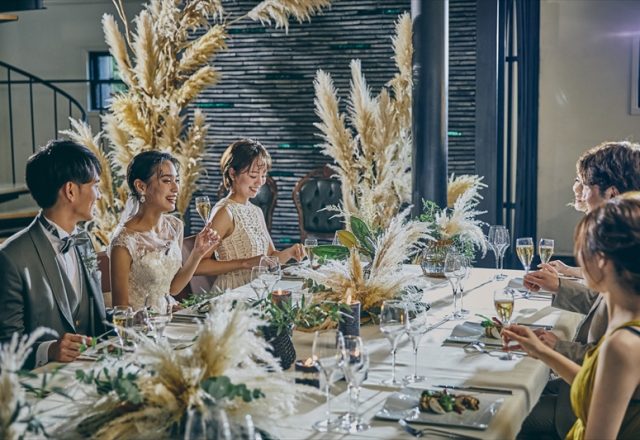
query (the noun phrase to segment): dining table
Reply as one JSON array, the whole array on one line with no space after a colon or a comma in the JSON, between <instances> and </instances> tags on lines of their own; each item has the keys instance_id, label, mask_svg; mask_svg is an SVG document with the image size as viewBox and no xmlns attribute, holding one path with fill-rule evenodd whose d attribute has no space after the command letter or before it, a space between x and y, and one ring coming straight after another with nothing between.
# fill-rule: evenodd
<instances>
[{"instance_id":1,"label":"dining table","mask_svg":"<svg viewBox=\"0 0 640 440\"><path fill-rule=\"evenodd\" d=\"M520 352L511 360L502 360L503 350L499 342L482 348L451 338L452 332L466 323L479 323L484 319L477 315L495 316L493 291L510 287L517 291L512 318L512 322L549 329L562 339L571 339L584 315L553 308L549 292L526 294L522 287L523 270L504 270L505 279L497 279L495 269L473 268L463 284L463 307L470 312L462 319L452 319L453 303L452 285L444 278L425 278L419 265L405 265L399 270L406 271L426 286L422 292L422 302L429 305L427 330L419 341L417 360L417 374L426 377L425 381L406 385L413 389L441 389L444 385L452 392L477 396L482 407L484 399L500 402L492 410L486 426L469 428L456 425L410 423L417 429L427 428L426 438L514 439L519 431L522 423L538 400L552 373L544 363ZM295 414L272 421L267 431L275 437L284 439L371 438L389 439L412 438L396 421L379 418L387 400L404 392L402 387L392 387L381 383L391 376L391 345L374 322L361 324L360 334L370 357L369 372L361 388L358 413L371 429L355 433L321 433L313 430L313 424L325 417L326 405L323 393L311 393L302 397ZM53 394L37 404L49 410L43 422L52 429L64 424L65 397ZM413 373L414 353L409 338L404 334L397 346L396 375L400 378ZM196 323L183 319L174 319L165 332L168 338L175 341L187 340L195 333ZM349 401L346 383L338 380L331 388L332 402L332 415L336 417L347 411ZM294 330L292 338L298 360L311 358L314 332ZM292 290L294 301L304 295L312 295L302 288L302 280L283 277L273 289ZM247 285L227 292L225 296L235 299L252 299L257 294ZM75 366L87 364L86 360L65 365L61 370L71 377ZM49 364L35 372L51 371L61 365Z\"/></svg>"}]
</instances>

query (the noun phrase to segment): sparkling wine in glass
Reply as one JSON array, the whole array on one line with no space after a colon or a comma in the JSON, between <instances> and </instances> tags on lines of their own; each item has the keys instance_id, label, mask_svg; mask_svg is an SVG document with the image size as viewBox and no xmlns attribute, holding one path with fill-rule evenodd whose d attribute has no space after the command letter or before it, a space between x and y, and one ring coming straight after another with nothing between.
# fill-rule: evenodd
<instances>
[{"instance_id":1,"label":"sparkling wine in glass","mask_svg":"<svg viewBox=\"0 0 640 440\"><path fill-rule=\"evenodd\" d=\"M525 237L523 238L518 238L516 241L516 252L519 259L525 271L525 275L529 273L530 267L534 254L534 248L533 239L530 237ZM528 289L526 289L524 295L527 299L530 293Z\"/></svg>"},{"instance_id":2,"label":"sparkling wine in glass","mask_svg":"<svg viewBox=\"0 0 640 440\"><path fill-rule=\"evenodd\" d=\"M459 290L460 280L465 276L464 257L458 253L451 251L446 256L444 266L444 274L451 284L454 300L454 310L450 318L454 320L465 318L461 311L459 297L460 295Z\"/></svg>"},{"instance_id":3,"label":"sparkling wine in glass","mask_svg":"<svg viewBox=\"0 0 640 440\"><path fill-rule=\"evenodd\" d=\"M406 332L407 318L407 310L404 302L396 300L385 300L382 305L380 315L380 330L387 338L391 344L392 364L392 374L391 378L381 382L386 385L398 386L402 385L402 381L396 379L395 368L397 347L400 337Z\"/></svg>"},{"instance_id":4,"label":"sparkling wine in glass","mask_svg":"<svg viewBox=\"0 0 640 440\"><path fill-rule=\"evenodd\" d=\"M369 429L370 425L363 422L359 415L359 397L362 383L365 379L367 375L369 367L369 356L361 337L358 336L344 335L345 359L343 367L346 380L348 384L349 400L349 411L341 420L341 432L350 433L354 433L364 431Z\"/></svg>"},{"instance_id":5,"label":"sparkling wine in glass","mask_svg":"<svg viewBox=\"0 0 640 440\"><path fill-rule=\"evenodd\" d=\"M337 378L338 373L342 370L346 358L344 340L342 333L336 330L327 330L323 331L316 331L314 337L312 348L312 358L315 359L317 366L322 374L324 379L326 402L326 416L325 420L316 422L312 427L319 432L330 432L339 429L340 425L340 421L331 418L331 404L330 387Z\"/></svg>"},{"instance_id":6,"label":"sparkling wine in glass","mask_svg":"<svg viewBox=\"0 0 640 440\"><path fill-rule=\"evenodd\" d=\"M407 324L406 331L412 345L414 356L414 365L413 374L408 375L403 378L405 383L414 383L426 381L426 377L418 375L417 367L418 349L420 341L428 329L427 322L427 306L420 303L413 303L408 305L407 306Z\"/></svg>"},{"instance_id":7,"label":"sparkling wine in glass","mask_svg":"<svg viewBox=\"0 0 640 440\"><path fill-rule=\"evenodd\" d=\"M132 327L133 313L133 309L129 306L115 306L113 309L113 315L112 319L113 325L119 341L120 346L124 349L128 345L129 339L126 332L126 329Z\"/></svg>"},{"instance_id":8,"label":"sparkling wine in glass","mask_svg":"<svg viewBox=\"0 0 640 440\"><path fill-rule=\"evenodd\" d=\"M315 268L314 263L314 258L313 249L318 246L318 240L313 238L308 238L304 240L304 244L305 252L309 260L309 265L312 269Z\"/></svg>"},{"instance_id":9,"label":"sparkling wine in glass","mask_svg":"<svg viewBox=\"0 0 640 440\"><path fill-rule=\"evenodd\" d=\"M211 204L208 196L200 196L195 198L196 209L198 213L206 225L208 223L211 211Z\"/></svg>"},{"instance_id":10,"label":"sparkling wine in glass","mask_svg":"<svg viewBox=\"0 0 640 440\"><path fill-rule=\"evenodd\" d=\"M499 319L501 320L504 326L508 326L510 324L512 315L514 310L514 295L512 289L506 288L502 289L494 290L494 306ZM514 355L506 347L506 354L499 358L503 360L511 360L515 359Z\"/></svg>"},{"instance_id":11,"label":"sparkling wine in glass","mask_svg":"<svg viewBox=\"0 0 640 440\"><path fill-rule=\"evenodd\" d=\"M550 260L554 252L554 240L552 239L541 238L539 242L538 248L538 252L540 257L541 263L547 264Z\"/></svg>"}]
</instances>

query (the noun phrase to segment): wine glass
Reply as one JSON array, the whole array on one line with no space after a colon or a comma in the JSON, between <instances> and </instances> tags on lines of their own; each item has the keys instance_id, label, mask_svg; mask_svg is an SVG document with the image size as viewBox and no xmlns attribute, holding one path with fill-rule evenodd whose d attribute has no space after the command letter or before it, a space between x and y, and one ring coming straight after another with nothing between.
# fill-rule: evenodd
<instances>
[{"instance_id":1,"label":"wine glass","mask_svg":"<svg viewBox=\"0 0 640 440\"><path fill-rule=\"evenodd\" d=\"M265 255L260 258L259 266L267 268L267 271L263 277L265 281L268 285L268 291L271 291L282 277L282 271L280 262L277 256L269 256Z\"/></svg>"},{"instance_id":2,"label":"wine glass","mask_svg":"<svg viewBox=\"0 0 640 440\"><path fill-rule=\"evenodd\" d=\"M195 198L196 209L198 213L206 225L208 223L211 211L211 204L208 196L200 196Z\"/></svg>"},{"instance_id":3,"label":"wine glass","mask_svg":"<svg viewBox=\"0 0 640 440\"><path fill-rule=\"evenodd\" d=\"M313 249L314 248L318 246L318 240L313 238L308 238L304 240L304 244L305 252L306 253L309 260L309 265L312 269L314 268L314 264L313 262L314 258Z\"/></svg>"},{"instance_id":4,"label":"wine glass","mask_svg":"<svg viewBox=\"0 0 640 440\"><path fill-rule=\"evenodd\" d=\"M529 273L530 267L533 257L534 253L534 249L533 240L531 237L526 237L522 238L518 238L516 241L516 252L519 259L525 271L525 275ZM526 299L530 293L528 287L525 291L524 296Z\"/></svg>"},{"instance_id":5,"label":"wine glass","mask_svg":"<svg viewBox=\"0 0 640 440\"><path fill-rule=\"evenodd\" d=\"M128 337L126 331L126 329L132 326L133 314L133 309L129 306L114 306L113 309L113 315L112 319L114 328L118 338L120 346L124 349L128 343Z\"/></svg>"},{"instance_id":6,"label":"wine glass","mask_svg":"<svg viewBox=\"0 0 640 440\"><path fill-rule=\"evenodd\" d=\"M380 315L380 330L387 338L391 344L392 364L392 373L391 378L381 382L387 385L397 386L403 383L396 379L395 370L397 347L400 337L406 332L407 314L406 306L404 302L396 300L385 300L382 305Z\"/></svg>"},{"instance_id":7,"label":"wine glass","mask_svg":"<svg viewBox=\"0 0 640 440\"><path fill-rule=\"evenodd\" d=\"M490 227L488 235L488 243L495 256L496 264L496 270L499 272L494 276L495 280L502 280L506 278L506 275L502 273L503 267L503 258L506 251L510 244L510 237L508 229L502 225L494 225Z\"/></svg>"},{"instance_id":8,"label":"wine glass","mask_svg":"<svg viewBox=\"0 0 640 440\"><path fill-rule=\"evenodd\" d=\"M554 241L555 240L551 239L542 238L539 240L538 251L540 257L541 263L546 264L549 262L554 252Z\"/></svg>"},{"instance_id":9,"label":"wine glass","mask_svg":"<svg viewBox=\"0 0 640 440\"><path fill-rule=\"evenodd\" d=\"M460 311L460 314L464 317L468 316L470 311L464 308L463 302L464 292L464 283L469 277L471 272L472 266L472 259L462 254L461 258L462 264L463 274L459 282Z\"/></svg>"},{"instance_id":10,"label":"wine glass","mask_svg":"<svg viewBox=\"0 0 640 440\"><path fill-rule=\"evenodd\" d=\"M184 440L199 440L203 438L214 438L216 433L215 426L216 425L209 409L205 407L201 409L193 407L190 407L187 412L187 418L185 426L185 431Z\"/></svg>"},{"instance_id":11,"label":"wine glass","mask_svg":"<svg viewBox=\"0 0 640 440\"><path fill-rule=\"evenodd\" d=\"M461 312L458 299L459 295L459 287L460 281L464 275L465 271L464 267L463 258L459 253L453 251L446 254L444 266L444 274L451 284L454 298L454 311L449 317L454 320L465 318Z\"/></svg>"},{"instance_id":12,"label":"wine glass","mask_svg":"<svg viewBox=\"0 0 640 440\"><path fill-rule=\"evenodd\" d=\"M418 376L417 371L418 347L423 335L427 332L427 308L424 304L418 303L407 305L407 325L406 332L411 341L414 355L414 368L413 373L404 377L404 383L413 383L422 382L427 379L423 376Z\"/></svg>"},{"instance_id":13,"label":"wine glass","mask_svg":"<svg viewBox=\"0 0 640 440\"><path fill-rule=\"evenodd\" d=\"M369 429L370 425L362 422L359 416L359 396L362 382L365 380L368 372L370 359L361 337L349 335L344 335L345 361L343 367L345 378L348 384L349 398L349 412L342 418L340 432L351 433L364 431Z\"/></svg>"},{"instance_id":14,"label":"wine glass","mask_svg":"<svg viewBox=\"0 0 640 440\"><path fill-rule=\"evenodd\" d=\"M148 314L149 326L154 330L156 339L158 341L164 338L164 332L172 317L174 301L171 295L161 295L154 297L148 294L145 300L145 305L148 310Z\"/></svg>"},{"instance_id":15,"label":"wine glass","mask_svg":"<svg viewBox=\"0 0 640 440\"><path fill-rule=\"evenodd\" d=\"M508 288L501 289L494 290L494 306L499 319L505 327L510 324L512 315L514 310L514 297L513 290ZM511 360L515 359L514 355L505 347L506 352L505 355L501 356L500 359L505 360Z\"/></svg>"},{"instance_id":16,"label":"wine glass","mask_svg":"<svg viewBox=\"0 0 640 440\"><path fill-rule=\"evenodd\" d=\"M258 300L262 300L270 288L269 272L267 266L254 266L251 270L250 285L255 292L257 296Z\"/></svg>"},{"instance_id":17,"label":"wine glass","mask_svg":"<svg viewBox=\"0 0 640 440\"><path fill-rule=\"evenodd\" d=\"M322 373L325 381L326 411L326 419L318 422L314 423L313 428L320 432L329 432L339 427L339 423L335 420L331 420L331 404L330 387L337 378L337 375L344 365L345 359L345 352L344 339L342 333L336 330L315 331L312 349L312 358L315 359L317 366Z\"/></svg>"}]
</instances>

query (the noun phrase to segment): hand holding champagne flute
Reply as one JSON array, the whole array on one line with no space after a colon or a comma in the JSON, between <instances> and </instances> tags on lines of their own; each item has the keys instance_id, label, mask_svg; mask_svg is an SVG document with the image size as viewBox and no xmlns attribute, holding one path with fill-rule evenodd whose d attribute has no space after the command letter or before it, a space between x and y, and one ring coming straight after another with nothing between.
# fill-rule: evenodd
<instances>
[{"instance_id":1,"label":"hand holding champagne flute","mask_svg":"<svg viewBox=\"0 0 640 440\"><path fill-rule=\"evenodd\" d=\"M514 298L513 291L507 287L503 289L494 290L494 306L499 319L501 320L504 327L507 327L510 323L514 308ZM500 357L501 360L511 360L516 359L506 346L505 348L507 352L504 356Z\"/></svg>"},{"instance_id":2,"label":"hand holding champagne flute","mask_svg":"<svg viewBox=\"0 0 640 440\"><path fill-rule=\"evenodd\" d=\"M208 223L211 211L211 204L208 196L200 196L195 198L196 209L198 213L206 225Z\"/></svg>"},{"instance_id":3,"label":"hand holding champagne flute","mask_svg":"<svg viewBox=\"0 0 640 440\"><path fill-rule=\"evenodd\" d=\"M541 238L539 242L538 251L540 258L542 264L548 264L554 252L554 240L552 239Z\"/></svg>"},{"instance_id":4,"label":"hand holding champagne flute","mask_svg":"<svg viewBox=\"0 0 640 440\"><path fill-rule=\"evenodd\" d=\"M523 267L525 271L526 276L529 272L531 263L533 258L534 252L534 248L533 239L530 237L523 238L518 238L516 241L516 252ZM528 289L527 289L524 295L526 299L530 293Z\"/></svg>"}]
</instances>

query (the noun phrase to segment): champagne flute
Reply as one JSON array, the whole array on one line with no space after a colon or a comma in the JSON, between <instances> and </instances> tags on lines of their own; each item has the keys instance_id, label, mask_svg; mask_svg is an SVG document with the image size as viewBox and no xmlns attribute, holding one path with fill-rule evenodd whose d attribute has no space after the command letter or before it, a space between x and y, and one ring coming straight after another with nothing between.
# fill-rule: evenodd
<instances>
[{"instance_id":1,"label":"champagne flute","mask_svg":"<svg viewBox=\"0 0 640 440\"><path fill-rule=\"evenodd\" d=\"M444 274L451 284L454 298L454 310L449 319L455 320L464 318L464 316L461 312L458 299L459 293L459 287L460 281L464 275L464 271L465 271L463 263L462 256L456 252L449 252L446 256L444 266Z\"/></svg>"},{"instance_id":2,"label":"champagne flute","mask_svg":"<svg viewBox=\"0 0 640 440\"><path fill-rule=\"evenodd\" d=\"M541 238L539 242L538 250L541 262L541 263L546 264L549 262L554 252L554 240L552 239Z\"/></svg>"},{"instance_id":3,"label":"champagne flute","mask_svg":"<svg viewBox=\"0 0 640 440\"><path fill-rule=\"evenodd\" d=\"M318 246L318 240L313 238L308 238L304 240L304 247L309 261L309 265L312 269L314 268L314 264L313 262L314 258L313 249Z\"/></svg>"},{"instance_id":4,"label":"champagne flute","mask_svg":"<svg viewBox=\"0 0 640 440\"><path fill-rule=\"evenodd\" d=\"M370 428L369 424L363 423L359 415L359 397L362 383L365 379L368 372L370 359L361 337L357 336L348 335L344 336L345 352L345 360L343 368L348 385L349 397L349 412L342 419L340 432L353 433L364 431Z\"/></svg>"},{"instance_id":5,"label":"champagne flute","mask_svg":"<svg viewBox=\"0 0 640 440\"><path fill-rule=\"evenodd\" d=\"M512 315L513 314L515 301L514 300L513 290L508 288L494 290L494 306L499 319L505 327L510 324ZM511 360L516 359L506 346L506 354L500 357L501 360Z\"/></svg>"},{"instance_id":6,"label":"champagne flute","mask_svg":"<svg viewBox=\"0 0 640 440\"><path fill-rule=\"evenodd\" d=\"M381 382L387 385L397 386L403 383L396 379L395 368L397 347L400 337L406 332L407 318L407 312L405 304L401 301L395 300L385 300L382 305L380 315L380 330L387 338L391 344L392 364L392 373L391 378Z\"/></svg>"},{"instance_id":7,"label":"champagne flute","mask_svg":"<svg viewBox=\"0 0 640 440\"><path fill-rule=\"evenodd\" d=\"M209 221L211 210L211 204L208 196L200 196L195 198L196 209L198 213L206 225Z\"/></svg>"},{"instance_id":8,"label":"champagne flute","mask_svg":"<svg viewBox=\"0 0 640 440\"><path fill-rule=\"evenodd\" d=\"M417 374L418 347L421 339L427 331L427 308L424 304L418 303L407 305L407 325L406 332L411 341L414 355L414 368L413 373L404 377L404 383L416 383L425 381L426 378Z\"/></svg>"},{"instance_id":9,"label":"champagne flute","mask_svg":"<svg viewBox=\"0 0 640 440\"><path fill-rule=\"evenodd\" d=\"M533 239L530 237L526 237L522 238L518 238L516 241L516 252L519 259L525 271L525 275L529 273L531 263L533 258L534 252L534 248ZM526 289L524 294L524 298L528 298L530 293L528 289Z\"/></svg>"},{"instance_id":10,"label":"champagne flute","mask_svg":"<svg viewBox=\"0 0 640 440\"><path fill-rule=\"evenodd\" d=\"M336 330L315 331L312 349L312 356L323 375L325 383L326 409L326 419L318 422L314 423L313 428L320 432L329 432L334 430L339 427L339 423L335 420L331 420L331 404L330 387L336 379L337 374L343 367L345 360L345 354L344 339L342 333Z\"/></svg>"},{"instance_id":11,"label":"champagne flute","mask_svg":"<svg viewBox=\"0 0 640 440\"><path fill-rule=\"evenodd\" d=\"M472 266L472 262L471 258L464 255L462 255L461 258L463 274L459 282L460 309L460 314L464 317L469 315L470 311L464 308L463 300L464 294L464 283L469 277L471 272Z\"/></svg>"},{"instance_id":12,"label":"champagne flute","mask_svg":"<svg viewBox=\"0 0 640 440\"><path fill-rule=\"evenodd\" d=\"M495 280L502 280L507 277L502 273L503 267L503 259L510 242L510 238L508 230L504 225L494 225L490 227L487 241L494 254L496 262L496 270L500 272L495 275Z\"/></svg>"},{"instance_id":13,"label":"champagne flute","mask_svg":"<svg viewBox=\"0 0 640 440\"><path fill-rule=\"evenodd\" d=\"M258 299L258 300L262 300L265 296L270 287L270 281L268 280L269 274L267 266L254 266L251 270L250 285L256 294Z\"/></svg>"},{"instance_id":14,"label":"champagne flute","mask_svg":"<svg viewBox=\"0 0 640 440\"><path fill-rule=\"evenodd\" d=\"M120 346L125 349L128 342L128 337L126 331L127 328L131 327L133 318L133 309L129 306L114 306L113 309L113 315L112 319L114 328L119 341Z\"/></svg>"},{"instance_id":15,"label":"champagne flute","mask_svg":"<svg viewBox=\"0 0 640 440\"><path fill-rule=\"evenodd\" d=\"M263 277L268 286L268 291L271 291L280 280L282 276L282 272L281 265L277 256L269 256L265 255L260 258L259 266L267 268L267 270Z\"/></svg>"}]
</instances>

